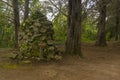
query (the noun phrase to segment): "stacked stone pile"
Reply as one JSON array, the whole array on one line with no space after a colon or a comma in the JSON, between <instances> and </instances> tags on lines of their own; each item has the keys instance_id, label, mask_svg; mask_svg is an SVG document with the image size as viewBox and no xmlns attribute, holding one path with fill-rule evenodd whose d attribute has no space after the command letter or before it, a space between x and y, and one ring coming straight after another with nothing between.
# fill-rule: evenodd
<instances>
[{"instance_id":1,"label":"stacked stone pile","mask_svg":"<svg viewBox=\"0 0 120 80\"><path fill-rule=\"evenodd\" d=\"M44 16L41 12L37 11L34 13L23 23L22 24L20 28L19 37L19 50L18 57L24 59L34 59L43 60L41 59L49 60L59 58L58 56L59 52L55 46L54 41L54 37L53 39L54 32L52 24L49 20L47 20L46 16Z\"/></svg>"}]
</instances>

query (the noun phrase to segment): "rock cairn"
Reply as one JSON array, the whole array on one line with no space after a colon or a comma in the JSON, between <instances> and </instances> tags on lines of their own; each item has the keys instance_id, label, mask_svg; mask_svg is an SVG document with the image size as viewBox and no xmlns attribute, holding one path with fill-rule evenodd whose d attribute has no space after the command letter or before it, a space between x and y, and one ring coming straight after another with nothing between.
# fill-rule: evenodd
<instances>
[{"instance_id":1,"label":"rock cairn","mask_svg":"<svg viewBox=\"0 0 120 80\"><path fill-rule=\"evenodd\" d=\"M23 23L22 24L20 28L19 37L19 49L18 58L25 59L30 59L45 60L57 59L57 58L59 59L60 58L58 54L59 54L59 52L55 46L54 41L54 37L53 39L54 32L52 23L48 20L47 20L46 16L41 13L40 11L37 11L34 13Z\"/></svg>"}]
</instances>

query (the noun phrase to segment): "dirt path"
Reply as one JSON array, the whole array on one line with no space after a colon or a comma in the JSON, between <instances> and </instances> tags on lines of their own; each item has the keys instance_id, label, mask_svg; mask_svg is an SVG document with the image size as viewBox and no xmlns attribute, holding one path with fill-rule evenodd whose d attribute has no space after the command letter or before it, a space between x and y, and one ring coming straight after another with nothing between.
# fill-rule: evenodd
<instances>
[{"instance_id":1,"label":"dirt path","mask_svg":"<svg viewBox=\"0 0 120 80\"><path fill-rule=\"evenodd\" d=\"M96 47L91 45L93 44L83 44L83 51L85 58L83 59L81 59L76 56L68 56L66 57L62 60L56 63L55 62L47 63L39 63L34 64L20 65L14 63L10 63L12 62L7 60L10 60L5 56L9 56L10 55L10 51L0 50L0 80L120 80L120 45L112 44L108 45L108 47Z\"/></svg>"}]
</instances>

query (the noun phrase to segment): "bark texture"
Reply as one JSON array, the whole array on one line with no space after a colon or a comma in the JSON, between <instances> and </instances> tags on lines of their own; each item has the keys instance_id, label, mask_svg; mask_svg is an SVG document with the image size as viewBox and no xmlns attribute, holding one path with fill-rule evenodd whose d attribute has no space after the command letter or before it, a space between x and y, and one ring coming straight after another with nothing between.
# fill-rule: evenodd
<instances>
[{"instance_id":1,"label":"bark texture","mask_svg":"<svg viewBox=\"0 0 120 80\"><path fill-rule=\"evenodd\" d=\"M15 48L18 48L18 36L20 23L19 18L19 11L18 4L18 0L14 0L12 1L13 3L13 8L14 16L14 20L15 32Z\"/></svg>"},{"instance_id":2,"label":"bark texture","mask_svg":"<svg viewBox=\"0 0 120 80\"><path fill-rule=\"evenodd\" d=\"M66 49L66 53L69 54L77 54L81 55L81 10L82 12L81 5L81 0L69 0L68 7L68 32L67 36Z\"/></svg>"},{"instance_id":3,"label":"bark texture","mask_svg":"<svg viewBox=\"0 0 120 80\"><path fill-rule=\"evenodd\" d=\"M116 41L119 40L120 36L120 9L119 5L120 1L118 0L116 0L116 10L115 8L116 12L115 18L116 20L115 33L115 39Z\"/></svg>"},{"instance_id":4,"label":"bark texture","mask_svg":"<svg viewBox=\"0 0 120 80\"><path fill-rule=\"evenodd\" d=\"M96 46L106 46L107 45L106 42L106 32L105 28L106 24L105 26L106 22L106 4L105 0L99 0L99 4L98 2L99 6L99 13L100 13L99 17L98 26L98 30L97 37Z\"/></svg>"},{"instance_id":5,"label":"bark texture","mask_svg":"<svg viewBox=\"0 0 120 80\"><path fill-rule=\"evenodd\" d=\"M25 0L25 4L24 9L25 7L24 17L24 21L28 18L29 14L29 0Z\"/></svg>"}]
</instances>

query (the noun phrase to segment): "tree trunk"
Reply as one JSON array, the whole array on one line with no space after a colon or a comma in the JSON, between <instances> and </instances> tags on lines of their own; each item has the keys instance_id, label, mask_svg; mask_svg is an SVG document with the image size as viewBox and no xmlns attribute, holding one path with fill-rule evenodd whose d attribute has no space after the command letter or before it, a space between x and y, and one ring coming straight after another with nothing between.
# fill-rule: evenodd
<instances>
[{"instance_id":1,"label":"tree trunk","mask_svg":"<svg viewBox=\"0 0 120 80\"><path fill-rule=\"evenodd\" d=\"M120 12L120 10L119 3L120 3L119 0L116 0L116 10L115 8L116 12L115 18L116 20L115 33L115 40L117 41L119 39L120 33L119 35L120 27L120 23L119 25L120 19L119 21L120 17L119 19Z\"/></svg>"},{"instance_id":2,"label":"tree trunk","mask_svg":"<svg viewBox=\"0 0 120 80\"><path fill-rule=\"evenodd\" d=\"M68 10L69 8L68 13L68 31L66 45L66 53L69 54L76 54L81 55L81 10L82 12L81 4L81 0L69 0L68 6L69 4L68 8L69 6Z\"/></svg>"},{"instance_id":3,"label":"tree trunk","mask_svg":"<svg viewBox=\"0 0 120 80\"><path fill-rule=\"evenodd\" d=\"M25 0L25 4L24 9L25 7L24 17L24 21L28 18L29 14L29 0Z\"/></svg>"},{"instance_id":4,"label":"tree trunk","mask_svg":"<svg viewBox=\"0 0 120 80\"><path fill-rule=\"evenodd\" d=\"M18 48L18 35L20 23L19 18L19 11L18 4L18 0L13 0L13 7L14 15L14 19L15 31L15 48Z\"/></svg>"},{"instance_id":5,"label":"tree trunk","mask_svg":"<svg viewBox=\"0 0 120 80\"><path fill-rule=\"evenodd\" d=\"M97 37L96 46L106 46L107 45L106 42L106 33L105 29L106 19L106 4L105 0L99 0L99 12L100 14L98 24L98 30Z\"/></svg>"},{"instance_id":6,"label":"tree trunk","mask_svg":"<svg viewBox=\"0 0 120 80\"><path fill-rule=\"evenodd\" d=\"M119 38L119 15L116 15L116 20L115 33L115 40L117 41Z\"/></svg>"}]
</instances>

